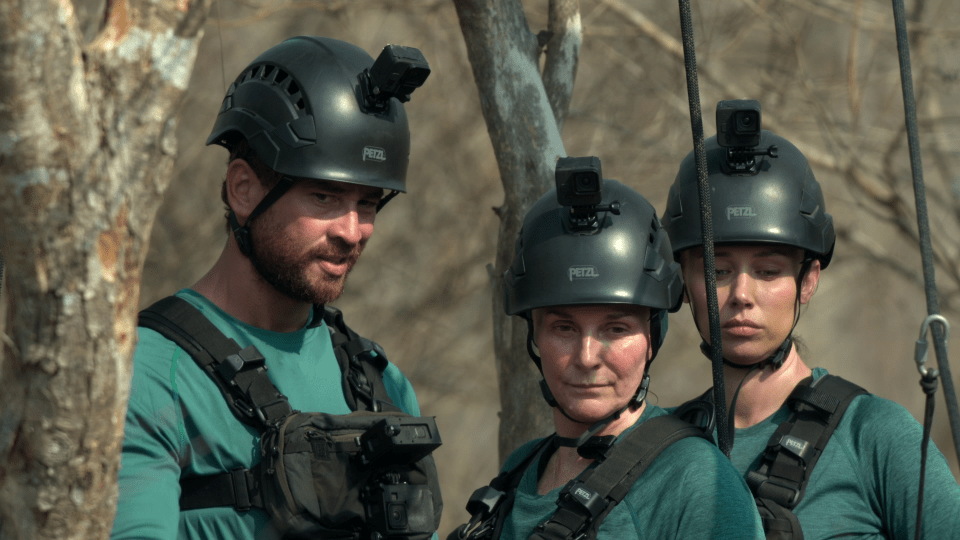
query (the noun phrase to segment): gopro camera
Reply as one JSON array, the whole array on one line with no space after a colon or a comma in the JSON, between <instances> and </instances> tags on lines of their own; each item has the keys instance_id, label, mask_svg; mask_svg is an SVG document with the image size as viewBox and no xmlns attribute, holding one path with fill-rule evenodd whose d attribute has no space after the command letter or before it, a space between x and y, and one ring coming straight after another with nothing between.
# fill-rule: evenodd
<instances>
[{"instance_id":1,"label":"gopro camera","mask_svg":"<svg viewBox=\"0 0 960 540\"><path fill-rule=\"evenodd\" d=\"M596 157L565 157L558 160L555 171L555 175L558 203L563 206L578 207L595 206L600 204L602 200L601 188L602 184L602 176L600 160Z\"/></svg>"},{"instance_id":2,"label":"gopro camera","mask_svg":"<svg viewBox=\"0 0 960 540\"><path fill-rule=\"evenodd\" d=\"M716 111L717 139L719 146L729 148L743 147L750 148L759 146L761 135L761 114L759 100L726 100L718 102Z\"/></svg>"},{"instance_id":3,"label":"gopro camera","mask_svg":"<svg viewBox=\"0 0 960 540\"><path fill-rule=\"evenodd\" d=\"M361 86L367 106L379 110L385 109L391 98L395 97L401 102L406 102L410 100L410 94L424 83L431 71L429 65L419 49L395 45L386 45L371 67L360 74Z\"/></svg>"},{"instance_id":4,"label":"gopro camera","mask_svg":"<svg viewBox=\"0 0 960 540\"><path fill-rule=\"evenodd\" d=\"M434 417L389 417L380 420L359 437L360 450L359 459L362 465L370 467L381 467L387 465L407 465L421 460L441 445L441 442Z\"/></svg>"}]
</instances>

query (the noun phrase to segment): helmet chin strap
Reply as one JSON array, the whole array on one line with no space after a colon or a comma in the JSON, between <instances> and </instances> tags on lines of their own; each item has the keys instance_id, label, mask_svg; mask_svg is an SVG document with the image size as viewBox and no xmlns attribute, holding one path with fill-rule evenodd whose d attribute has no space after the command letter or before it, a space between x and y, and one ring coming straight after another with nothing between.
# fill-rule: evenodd
<instances>
[{"instance_id":1,"label":"helmet chin strap","mask_svg":"<svg viewBox=\"0 0 960 540\"><path fill-rule=\"evenodd\" d=\"M648 362L640 384L634 395L625 406L604 418L594 423L582 434L576 438L556 436L555 446L573 447L577 449L579 455L587 459L603 460L616 439L615 435L599 436L594 436L600 431L623 414L629 407L638 407L642 405L648 392L650 377L646 370L650 367ZM578 424L589 423L573 418L560 406L549 387L546 380L542 378L540 382L540 390L545 400L550 407L555 408L567 419ZM527 317L527 352L536 365L542 376L542 360L535 350L533 340L533 325L532 318Z\"/></svg>"},{"instance_id":2,"label":"helmet chin strap","mask_svg":"<svg viewBox=\"0 0 960 540\"><path fill-rule=\"evenodd\" d=\"M230 227L233 233L239 249L243 255L249 257L252 252L252 243L250 231L250 226L254 219L265 211L293 186L295 179L283 174L278 182L263 198L254 209L248 217L244 225L240 225L234 210L230 211L228 217Z\"/></svg>"}]
</instances>

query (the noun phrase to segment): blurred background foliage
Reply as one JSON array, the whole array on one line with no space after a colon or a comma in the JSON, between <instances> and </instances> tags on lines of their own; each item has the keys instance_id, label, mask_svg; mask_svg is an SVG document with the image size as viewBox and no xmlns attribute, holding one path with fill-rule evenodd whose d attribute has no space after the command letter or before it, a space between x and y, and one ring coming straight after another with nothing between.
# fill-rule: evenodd
<instances>
[{"instance_id":1,"label":"blurred background foliage","mask_svg":"<svg viewBox=\"0 0 960 540\"><path fill-rule=\"evenodd\" d=\"M498 224L495 210L504 197L454 7L450 0L221 0L211 10L180 121L177 169L156 221L144 273L141 306L194 283L213 264L226 239L219 191L225 168L226 151L204 145L227 86L257 54L292 35L325 35L358 44L375 57L388 42L420 48L434 71L407 106L413 136L407 193L392 201L378 217L376 231L337 305L357 332L377 340L413 382L424 414L437 416L444 444L437 452L446 507L442 536L467 517L463 508L470 493L497 474L498 390L492 346L489 264L493 261ZM806 153L823 188L839 234L835 257L798 326L808 365L822 366L904 406L921 420L924 398L912 356L925 309L891 6L879 0L694 0L693 12L706 136L714 134L714 105L721 99L750 98L761 100L764 126L790 139ZM583 44L570 112L562 133L568 155L601 157L605 177L618 179L642 192L661 212L679 163L692 147L676 4L651 0L581 0ZM907 3L926 181L943 314L960 325L960 108L960 15L952 0L916 0ZM698 352L699 338L686 308L672 317L665 346L652 369L651 401L666 407L694 397L711 385L709 361ZM934 440L958 472L942 398L939 394ZM546 29L546 0L523 1L532 33ZM951 355L958 372L956 345Z\"/></svg>"}]
</instances>

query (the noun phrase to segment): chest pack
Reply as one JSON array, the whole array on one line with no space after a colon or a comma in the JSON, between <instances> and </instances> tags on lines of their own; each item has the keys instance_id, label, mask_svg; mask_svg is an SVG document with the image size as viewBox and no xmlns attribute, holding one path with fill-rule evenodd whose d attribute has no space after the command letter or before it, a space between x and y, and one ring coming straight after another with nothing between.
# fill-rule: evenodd
<instances>
[{"instance_id":1,"label":"chest pack","mask_svg":"<svg viewBox=\"0 0 960 540\"><path fill-rule=\"evenodd\" d=\"M619 441L598 456L599 465L585 471L562 488L558 497L556 512L547 520L536 527L529 539L544 540L595 540L600 526L606 517L626 496L635 482L658 456L673 443L688 437L711 438L702 430L670 414L651 419L636 427ZM530 453L518 465L494 478L489 485L476 490L470 498L466 507L472 519L449 534L446 540L499 540L507 517L512 509L517 489L526 470L535 462L540 463L539 478L551 452L556 450L556 433L540 441Z\"/></svg>"},{"instance_id":2,"label":"chest pack","mask_svg":"<svg viewBox=\"0 0 960 540\"><path fill-rule=\"evenodd\" d=\"M442 503L436 469L431 452L442 444L433 417L414 417L402 412L388 396L381 376L388 363L380 345L359 336L346 326L338 309L316 306L311 327L326 323L341 371L344 395L353 413L340 415L292 410L288 400L269 379L263 355L253 346L242 349L213 325L204 315L185 300L172 296L159 301L140 313L139 326L153 329L185 350L216 384L236 418L261 432L259 452L262 461L250 469L240 468L214 475L181 477L180 511L203 508L232 507L241 512L255 507L265 511L283 538L310 538L390 540L428 540L439 526Z\"/></svg>"},{"instance_id":3,"label":"chest pack","mask_svg":"<svg viewBox=\"0 0 960 540\"><path fill-rule=\"evenodd\" d=\"M772 434L757 468L748 472L746 480L754 496L763 523L766 540L803 540L804 536L794 510L803 498L814 468L853 398L868 392L862 388L840 377L828 374L815 380L809 377L800 382L791 393L786 402L791 414ZM693 402L700 404L712 401L712 391L708 392ZM687 408L686 404L677 411Z\"/></svg>"}]
</instances>

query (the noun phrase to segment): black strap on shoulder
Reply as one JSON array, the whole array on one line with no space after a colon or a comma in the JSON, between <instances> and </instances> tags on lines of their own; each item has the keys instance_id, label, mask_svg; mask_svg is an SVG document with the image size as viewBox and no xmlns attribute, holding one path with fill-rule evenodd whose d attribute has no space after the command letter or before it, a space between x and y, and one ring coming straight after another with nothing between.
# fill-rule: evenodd
<instances>
[{"instance_id":1,"label":"black strap on shoulder","mask_svg":"<svg viewBox=\"0 0 960 540\"><path fill-rule=\"evenodd\" d=\"M235 341L227 337L188 301L170 295L140 312L138 325L156 331L179 346L192 357L217 385L231 410L238 419L262 432L293 412L287 398L276 387L266 373L265 359L253 345L242 350ZM334 350L342 371L344 394L351 410L358 410L358 398L370 411L398 410L385 390L382 373L387 364L386 355L378 344L361 337L347 327L339 310L331 307L315 306L313 327L318 326L321 320L328 325ZM180 480L181 491L180 510L226 506L232 506L241 511L264 506L260 496L258 465L251 469L239 469L215 475L184 477Z\"/></svg>"},{"instance_id":2,"label":"black strap on shoulder","mask_svg":"<svg viewBox=\"0 0 960 540\"><path fill-rule=\"evenodd\" d=\"M792 411L790 417L778 427L771 437L759 467L747 474L747 481L757 499L765 499L791 511L802 499L813 469L846 410L854 398L868 392L862 388L840 377L827 375L814 381L809 377L800 382L786 401Z\"/></svg>"},{"instance_id":3,"label":"black strap on shoulder","mask_svg":"<svg viewBox=\"0 0 960 540\"><path fill-rule=\"evenodd\" d=\"M138 325L154 330L184 349L215 382L235 415L243 422L260 430L290 414L292 410L286 397L278 391L267 375L264 357L253 345L242 350L234 340L228 338L199 311L188 302L175 296L170 296L157 302L140 313Z\"/></svg>"},{"instance_id":4,"label":"black strap on shoulder","mask_svg":"<svg viewBox=\"0 0 960 540\"><path fill-rule=\"evenodd\" d=\"M382 374L388 363L385 352L381 346L375 342L360 336L346 325L341 310L325 305L322 317L329 330L332 345L343 375L342 385L349 407L353 410L358 410L361 403L366 409L377 412L401 410L390 398L383 382Z\"/></svg>"},{"instance_id":5,"label":"black strap on shoulder","mask_svg":"<svg viewBox=\"0 0 960 540\"><path fill-rule=\"evenodd\" d=\"M561 491L557 502L558 508L551 518L537 527L530 539L555 540L580 538L585 534L594 539L601 523L613 508L622 501L636 481L664 450L677 441L692 436L710 439L702 430L672 415L666 415L651 419L638 426L613 447L607 458L595 468L587 470L577 478L569 482Z\"/></svg>"}]
</instances>

